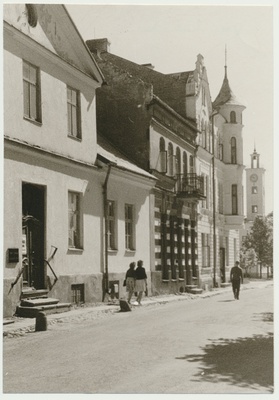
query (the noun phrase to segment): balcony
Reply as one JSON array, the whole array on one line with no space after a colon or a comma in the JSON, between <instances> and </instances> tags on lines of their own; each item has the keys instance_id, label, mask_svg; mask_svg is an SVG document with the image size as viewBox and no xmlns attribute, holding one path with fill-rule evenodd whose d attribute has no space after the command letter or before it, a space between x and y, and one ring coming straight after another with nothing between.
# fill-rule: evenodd
<instances>
[{"instance_id":1,"label":"balcony","mask_svg":"<svg viewBox=\"0 0 279 400\"><path fill-rule=\"evenodd\" d=\"M182 199L193 200L202 200L206 198L204 194L204 182L202 177L197 175L196 173L190 173L188 174L179 174L177 177L176 189L177 191L177 197Z\"/></svg>"}]
</instances>

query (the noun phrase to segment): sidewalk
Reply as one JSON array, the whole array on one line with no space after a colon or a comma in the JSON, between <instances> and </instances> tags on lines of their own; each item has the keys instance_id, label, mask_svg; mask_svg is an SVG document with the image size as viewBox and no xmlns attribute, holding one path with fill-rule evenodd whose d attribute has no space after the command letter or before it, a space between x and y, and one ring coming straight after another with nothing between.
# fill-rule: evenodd
<instances>
[{"instance_id":1,"label":"sidewalk","mask_svg":"<svg viewBox=\"0 0 279 400\"><path fill-rule=\"evenodd\" d=\"M116 302L92 304L74 308L70 311L62 313L47 315L47 326L60 322L67 322L101 318L109 314L118 313L120 310L119 301L117 300ZM142 306L134 306L132 303L132 310L137 309L139 310L143 307L164 304L175 301L184 301L210 297L227 292L231 292L231 286L221 288L217 288L210 291L205 291L200 294L180 293L176 294L166 295L147 297L143 297ZM35 332L35 318L24 318L12 317L14 318L4 319L3 324L3 337L17 337L25 335L26 333ZM273 280L251 280L241 285L241 290L245 290L257 288L263 288L269 286L273 286Z\"/></svg>"}]
</instances>

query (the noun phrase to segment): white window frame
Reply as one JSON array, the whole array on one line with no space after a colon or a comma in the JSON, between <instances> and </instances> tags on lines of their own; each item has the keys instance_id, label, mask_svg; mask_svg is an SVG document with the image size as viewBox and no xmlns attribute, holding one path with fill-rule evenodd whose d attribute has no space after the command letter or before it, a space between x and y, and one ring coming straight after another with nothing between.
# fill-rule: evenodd
<instances>
[{"instance_id":1,"label":"white window frame","mask_svg":"<svg viewBox=\"0 0 279 400\"><path fill-rule=\"evenodd\" d=\"M24 117L32 121L41 122L41 94L40 73L40 69L36 66L24 60L23 61L23 113ZM26 73L28 69L28 75Z\"/></svg>"},{"instance_id":2,"label":"white window frame","mask_svg":"<svg viewBox=\"0 0 279 400\"><path fill-rule=\"evenodd\" d=\"M67 124L68 136L71 137L78 139L81 139L81 117L80 96L80 92L77 90L69 86L67 86Z\"/></svg>"},{"instance_id":3,"label":"white window frame","mask_svg":"<svg viewBox=\"0 0 279 400\"><path fill-rule=\"evenodd\" d=\"M116 202L112 200L108 200L107 203L107 222L108 246L108 250L117 250L117 207Z\"/></svg>"},{"instance_id":4,"label":"white window frame","mask_svg":"<svg viewBox=\"0 0 279 400\"><path fill-rule=\"evenodd\" d=\"M82 200L81 193L73 191L68 191L68 245L69 249L82 249L82 209L81 204Z\"/></svg>"},{"instance_id":5,"label":"white window frame","mask_svg":"<svg viewBox=\"0 0 279 400\"><path fill-rule=\"evenodd\" d=\"M134 209L134 205L132 204L125 204L125 211L124 209L125 215L125 247L126 251L134 251L135 249L135 226Z\"/></svg>"}]
</instances>

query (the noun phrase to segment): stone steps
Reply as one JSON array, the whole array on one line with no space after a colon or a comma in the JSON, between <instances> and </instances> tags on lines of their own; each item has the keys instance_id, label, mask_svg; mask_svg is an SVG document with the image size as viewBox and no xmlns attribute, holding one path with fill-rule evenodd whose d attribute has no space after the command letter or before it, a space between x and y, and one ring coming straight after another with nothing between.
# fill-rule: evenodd
<instances>
[{"instance_id":1,"label":"stone steps","mask_svg":"<svg viewBox=\"0 0 279 400\"><path fill-rule=\"evenodd\" d=\"M39 312L44 312L46 315L60 313L68 311L72 310L71 309L71 304L69 303L56 303L58 304L53 304L37 306L27 307L29 306L18 306L16 311L16 315L25 318L36 318Z\"/></svg>"},{"instance_id":2,"label":"stone steps","mask_svg":"<svg viewBox=\"0 0 279 400\"><path fill-rule=\"evenodd\" d=\"M196 294L201 294L203 291L204 290L200 288L199 289L197 285L187 285L185 286L185 290L187 293Z\"/></svg>"},{"instance_id":3,"label":"stone steps","mask_svg":"<svg viewBox=\"0 0 279 400\"><path fill-rule=\"evenodd\" d=\"M46 315L59 313L69 311L71 310L71 303L59 303L59 299L48 297L48 289L36 289L32 287L23 287L22 289L20 305L16 308L16 316L27 318L36 318L39 312L44 312Z\"/></svg>"}]
</instances>

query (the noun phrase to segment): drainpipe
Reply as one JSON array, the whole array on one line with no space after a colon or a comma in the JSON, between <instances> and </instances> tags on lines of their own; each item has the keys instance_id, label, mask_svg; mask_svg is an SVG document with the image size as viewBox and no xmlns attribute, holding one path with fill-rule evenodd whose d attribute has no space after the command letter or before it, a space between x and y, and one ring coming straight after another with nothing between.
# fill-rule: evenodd
<instances>
[{"instance_id":1,"label":"drainpipe","mask_svg":"<svg viewBox=\"0 0 279 400\"><path fill-rule=\"evenodd\" d=\"M213 195L213 287L216 287L216 267L217 259L216 261L217 256L216 251L216 206L215 175L215 153L214 126L214 118L218 113L218 112L211 114L212 124L212 151L213 155L212 160L212 175L213 183L212 181Z\"/></svg>"},{"instance_id":2,"label":"drainpipe","mask_svg":"<svg viewBox=\"0 0 279 400\"><path fill-rule=\"evenodd\" d=\"M103 202L105 222L105 250L104 263L105 261L104 270L104 274L103 295L103 302L105 298L105 296L108 292L109 288L108 269L108 213L107 200L107 196L108 182L111 170L112 164L108 164L108 169L105 181L103 187Z\"/></svg>"}]
</instances>

